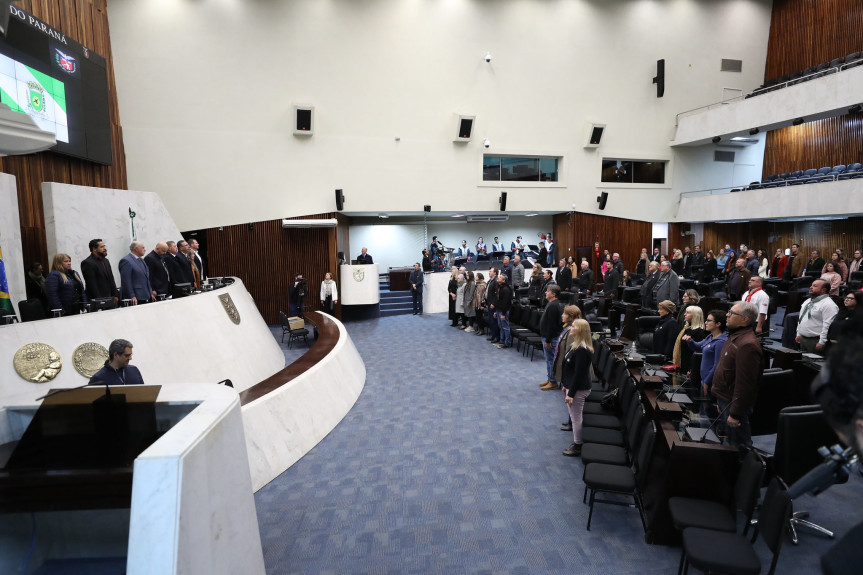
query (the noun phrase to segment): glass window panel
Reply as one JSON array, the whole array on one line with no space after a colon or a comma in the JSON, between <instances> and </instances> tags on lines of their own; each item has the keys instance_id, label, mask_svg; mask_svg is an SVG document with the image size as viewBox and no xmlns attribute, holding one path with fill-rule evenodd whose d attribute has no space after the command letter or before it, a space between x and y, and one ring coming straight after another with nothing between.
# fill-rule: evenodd
<instances>
[{"instance_id":1,"label":"glass window panel","mask_svg":"<svg viewBox=\"0 0 863 575\"><path fill-rule=\"evenodd\" d=\"M539 158L519 158L505 157L501 159L501 181L539 181Z\"/></svg>"},{"instance_id":2,"label":"glass window panel","mask_svg":"<svg viewBox=\"0 0 863 575\"><path fill-rule=\"evenodd\" d=\"M554 182L558 181L558 158L541 158L540 163L541 181Z\"/></svg>"},{"instance_id":3,"label":"glass window panel","mask_svg":"<svg viewBox=\"0 0 863 575\"><path fill-rule=\"evenodd\" d=\"M485 156L483 162L483 181L500 181L501 178L500 157L490 156Z\"/></svg>"},{"instance_id":4,"label":"glass window panel","mask_svg":"<svg viewBox=\"0 0 863 575\"><path fill-rule=\"evenodd\" d=\"M659 161L651 162L634 162L633 168L634 180L635 183L657 184L661 184L665 183L664 174L665 166L665 162Z\"/></svg>"},{"instance_id":5,"label":"glass window panel","mask_svg":"<svg viewBox=\"0 0 863 575\"><path fill-rule=\"evenodd\" d=\"M633 181L632 170L632 162L623 160L607 160L603 159L602 165L601 182L611 182L630 183Z\"/></svg>"}]
</instances>

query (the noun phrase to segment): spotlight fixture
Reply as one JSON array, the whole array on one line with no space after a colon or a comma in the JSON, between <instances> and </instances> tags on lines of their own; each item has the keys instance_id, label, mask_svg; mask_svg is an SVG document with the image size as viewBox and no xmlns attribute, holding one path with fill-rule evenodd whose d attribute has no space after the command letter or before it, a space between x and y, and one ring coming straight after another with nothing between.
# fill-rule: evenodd
<instances>
[{"instance_id":1,"label":"spotlight fixture","mask_svg":"<svg viewBox=\"0 0 863 575\"><path fill-rule=\"evenodd\" d=\"M862 104L857 104L848 108L848 113L852 114L855 113L859 113L863 110L863 106L860 105Z\"/></svg>"},{"instance_id":2,"label":"spotlight fixture","mask_svg":"<svg viewBox=\"0 0 863 575\"><path fill-rule=\"evenodd\" d=\"M803 117L800 117L793 120L792 125L797 126L801 124L805 121Z\"/></svg>"},{"instance_id":3,"label":"spotlight fixture","mask_svg":"<svg viewBox=\"0 0 863 575\"><path fill-rule=\"evenodd\" d=\"M488 63L490 63L492 60L492 55L489 53L491 52L487 52L484 57L484 60Z\"/></svg>"},{"instance_id":4,"label":"spotlight fixture","mask_svg":"<svg viewBox=\"0 0 863 575\"><path fill-rule=\"evenodd\" d=\"M749 134L754 136L760 132L759 128L756 127L749 130Z\"/></svg>"},{"instance_id":5,"label":"spotlight fixture","mask_svg":"<svg viewBox=\"0 0 863 575\"><path fill-rule=\"evenodd\" d=\"M712 142L714 143L718 143L721 141L721 137L720 136L716 136L712 138Z\"/></svg>"}]
</instances>

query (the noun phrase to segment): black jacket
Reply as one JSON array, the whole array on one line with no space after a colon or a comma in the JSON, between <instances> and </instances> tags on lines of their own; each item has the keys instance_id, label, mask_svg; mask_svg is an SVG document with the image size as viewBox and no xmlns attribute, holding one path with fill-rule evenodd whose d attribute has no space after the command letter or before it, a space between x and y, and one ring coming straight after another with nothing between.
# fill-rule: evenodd
<instances>
[{"instance_id":1,"label":"black jacket","mask_svg":"<svg viewBox=\"0 0 863 575\"><path fill-rule=\"evenodd\" d=\"M564 306L560 300L555 300L548 303L541 317L539 327L541 336L547 341L551 341L559 336L562 331L563 322L562 317Z\"/></svg>"},{"instance_id":2,"label":"black jacket","mask_svg":"<svg viewBox=\"0 0 863 575\"><path fill-rule=\"evenodd\" d=\"M673 315L667 314L661 317L654 331L653 348L653 352L669 358L673 355L673 351L676 338L679 332L677 322Z\"/></svg>"},{"instance_id":3,"label":"black jacket","mask_svg":"<svg viewBox=\"0 0 863 575\"><path fill-rule=\"evenodd\" d=\"M556 283L560 286L561 290L569 290L572 285L572 272L568 265L561 268L557 268L555 275L555 279Z\"/></svg>"},{"instance_id":4,"label":"black jacket","mask_svg":"<svg viewBox=\"0 0 863 575\"><path fill-rule=\"evenodd\" d=\"M167 268L167 264L163 265L163 256L159 256L155 251L152 251L145 256L144 260L149 270L151 287L158 294L166 294L170 292L170 283ZM165 258L170 257L165 253Z\"/></svg>"},{"instance_id":5,"label":"black jacket","mask_svg":"<svg viewBox=\"0 0 863 575\"><path fill-rule=\"evenodd\" d=\"M592 355L589 349L585 347L577 347L574 349L566 350L562 368L562 386L567 389L567 397L574 397L576 391L590 389L591 385L590 368L592 360ZM565 352L562 349L560 353Z\"/></svg>"},{"instance_id":6,"label":"black jacket","mask_svg":"<svg viewBox=\"0 0 863 575\"><path fill-rule=\"evenodd\" d=\"M92 253L81 262L81 271L86 287L86 291L89 298L93 299L98 298L115 297L120 298L120 292L116 285L110 263L107 259L98 258Z\"/></svg>"},{"instance_id":7,"label":"black jacket","mask_svg":"<svg viewBox=\"0 0 863 575\"><path fill-rule=\"evenodd\" d=\"M581 271L578 277L578 288L581 290L592 291L594 282L594 274L590 267Z\"/></svg>"},{"instance_id":8,"label":"black jacket","mask_svg":"<svg viewBox=\"0 0 863 575\"><path fill-rule=\"evenodd\" d=\"M512 306L513 294L512 288L507 284L498 284L498 299L495 309L507 315Z\"/></svg>"}]
</instances>

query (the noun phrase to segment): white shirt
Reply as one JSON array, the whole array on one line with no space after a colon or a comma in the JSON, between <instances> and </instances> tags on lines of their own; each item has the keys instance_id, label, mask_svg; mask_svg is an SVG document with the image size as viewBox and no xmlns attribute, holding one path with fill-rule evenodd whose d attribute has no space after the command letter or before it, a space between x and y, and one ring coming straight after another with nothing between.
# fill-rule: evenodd
<instances>
[{"instance_id":1,"label":"white shirt","mask_svg":"<svg viewBox=\"0 0 863 575\"><path fill-rule=\"evenodd\" d=\"M768 294L763 289L759 288L757 291L753 290L748 291L741 296L741 301L749 301L757 306L759 314L767 315L769 307L770 299Z\"/></svg>"},{"instance_id":2,"label":"white shirt","mask_svg":"<svg viewBox=\"0 0 863 575\"><path fill-rule=\"evenodd\" d=\"M803 337L819 337L819 343L823 344L827 344L827 333L831 324L838 312L838 307L829 296L816 303L812 304L812 298L806 300L802 305L799 317L797 331L797 335Z\"/></svg>"}]
</instances>

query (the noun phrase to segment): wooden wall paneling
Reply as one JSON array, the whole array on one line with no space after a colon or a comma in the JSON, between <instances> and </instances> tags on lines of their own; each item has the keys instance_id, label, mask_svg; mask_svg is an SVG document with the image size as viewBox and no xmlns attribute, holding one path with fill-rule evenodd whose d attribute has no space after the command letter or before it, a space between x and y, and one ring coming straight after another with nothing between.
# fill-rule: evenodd
<instances>
[{"instance_id":1,"label":"wooden wall paneling","mask_svg":"<svg viewBox=\"0 0 863 575\"><path fill-rule=\"evenodd\" d=\"M23 249L25 262L42 261L46 266L51 253L47 255L41 184L48 181L88 186L127 189L125 158L117 101L105 0L19 0L16 5L106 58L108 73L109 115L112 133L113 165L105 166L49 152L13 157L0 157L0 171L16 176Z\"/></svg>"},{"instance_id":2,"label":"wooden wall paneling","mask_svg":"<svg viewBox=\"0 0 863 575\"><path fill-rule=\"evenodd\" d=\"M858 0L774 0L765 70L765 80L774 78L813 66L863 49L863 4Z\"/></svg>"},{"instance_id":3,"label":"wooden wall paneling","mask_svg":"<svg viewBox=\"0 0 863 575\"><path fill-rule=\"evenodd\" d=\"M578 246L593 246L596 241L600 241L600 257L607 248L611 253L618 252L627 270L634 270L641 248L651 248L652 223L600 215L575 212L572 217L572 226L568 225L568 214L556 215L553 220L553 229L562 245L570 246L574 255ZM594 255L590 264L596 277L600 278L599 271L601 263Z\"/></svg>"},{"instance_id":4,"label":"wooden wall paneling","mask_svg":"<svg viewBox=\"0 0 863 575\"><path fill-rule=\"evenodd\" d=\"M856 113L811 122L768 132L766 136L763 170L763 179L770 175L835 165L863 162L863 113Z\"/></svg>"},{"instance_id":5,"label":"wooden wall paneling","mask_svg":"<svg viewBox=\"0 0 863 575\"><path fill-rule=\"evenodd\" d=\"M308 294L305 300L306 310L320 310L320 285L326 272L337 273L333 266L337 251L337 234L330 228L283 229L279 220L252 223L252 229L248 224L211 228L205 231L207 239L209 274L213 276L235 276L242 279L265 320L271 324L278 323L278 311L289 312L289 288L296 273L301 273L307 278ZM294 219L321 219L333 217L330 213L299 217ZM338 317L340 310L338 306L336 310Z\"/></svg>"}]
</instances>

